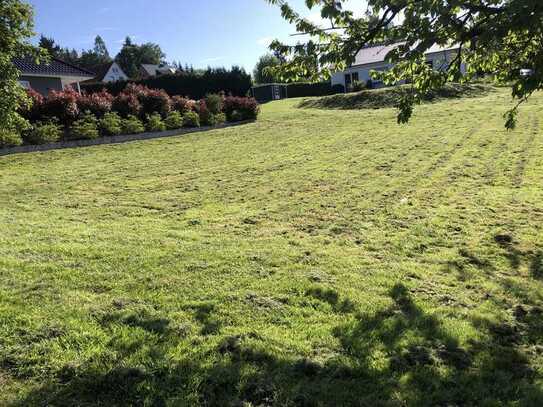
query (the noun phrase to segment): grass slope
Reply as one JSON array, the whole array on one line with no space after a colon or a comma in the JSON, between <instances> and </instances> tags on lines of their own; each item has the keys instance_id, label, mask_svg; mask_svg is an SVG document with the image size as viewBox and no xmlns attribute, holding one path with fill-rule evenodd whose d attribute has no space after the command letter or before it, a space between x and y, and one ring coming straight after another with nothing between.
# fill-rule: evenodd
<instances>
[{"instance_id":1,"label":"grass slope","mask_svg":"<svg viewBox=\"0 0 543 407\"><path fill-rule=\"evenodd\" d=\"M502 115L510 100L500 89L480 98L457 99L421 106L409 126L396 126L394 110L334 110L298 109L299 99L264 105L261 119L254 124L176 138L4 157L0 161L0 405L357 405L380 406L471 405L543 405L543 140L541 126L543 95L537 95L523 110L516 132L504 132Z\"/></svg>"}]
</instances>

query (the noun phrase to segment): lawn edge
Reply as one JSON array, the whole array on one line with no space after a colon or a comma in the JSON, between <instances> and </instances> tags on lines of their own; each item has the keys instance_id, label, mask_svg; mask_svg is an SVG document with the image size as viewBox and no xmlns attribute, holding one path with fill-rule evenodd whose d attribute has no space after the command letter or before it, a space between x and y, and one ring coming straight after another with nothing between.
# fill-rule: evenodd
<instances>
[{"instance_id":1,"label":"lawn edge","mask_svg":"<svg viewBox=\"0 0 543 407\"><path fill-rule=\"evenodd\" d=\"M128 135L106 136L91 140L74 140L51 143L39 145L25 145L0 149L0 156L5 156L14 154L46 151L79 147L84 147L100 145L125 143L128 142L170 137L185 135L189 134L238 126L254 122L254 120L247 120L238 122L221 124L216 126L206 126L195 128L169 130L161 132L148 132Z\"/></svg>"}]
</instances>

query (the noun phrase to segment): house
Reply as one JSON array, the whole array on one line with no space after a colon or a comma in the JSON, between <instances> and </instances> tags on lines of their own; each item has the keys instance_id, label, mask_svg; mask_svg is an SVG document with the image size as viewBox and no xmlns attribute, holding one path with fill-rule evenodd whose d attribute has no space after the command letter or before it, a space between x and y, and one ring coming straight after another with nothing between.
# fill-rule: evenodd
<instances>
[{"instance_id":1,"label":"house","mask_svg":"<svg viewBox=\"0 0 543 407\"><path fill-rule=\"evenodd\" d=\"M92 71L96 73L96 76L92 79L88 80L83 83L87 84L91 84L108 83L120 81L125 81L129 79L117 62L114 61L109 63L99 65L91 68Z\"/></svg>"},{"instance_id":2,"label":"house","mask_svg":"<svg viewBox=\"0 0 543 407\"><path fill-rule=\"evenodd\" d=\"M178 71L176 68L165 64L155 65L157 64L142 64L139 69L139 73L142 78L146 78L169 74L174 74Z\"/></svg>"},{"instance_id":3,"label":"house","mask_svg":"<svg viewBox=\"0 0 543 407\"><path fill-rule=\"evenodd\" d=\"M31 88L45 96L52 90L60 91L66 87L72 85L76 90L80 91L79 83L94 77L94 73L52 57L48 63L37 64L32 57L25 57L23 58L17 58L13 60L14 65L20 72L19 83L26 88Z\"/></svg>"},{"instance_id":4,"label":"house","mask_svg":"<svg viewBox=\"0 0 543 407\"><path fill-rule=\"evenodd\" d=\"M394 43L396 44L371 46L365 47L358 52L352 65L344 71L337 72L332 75L331 81L331 85L342 85L348 91L354 82L359 82L366 83L370 80L372 87L378 87L383 86L382 82L371 79L370 71L384 71L390 69L393 65L385 61L386 55L402 43ZM455 57L458 50L458 46L444 47L433 45L425 54L427 63L435 69L446 69ZM463 64L461 68L464 73L466 68Z\"/></svg>"}]
</instances>

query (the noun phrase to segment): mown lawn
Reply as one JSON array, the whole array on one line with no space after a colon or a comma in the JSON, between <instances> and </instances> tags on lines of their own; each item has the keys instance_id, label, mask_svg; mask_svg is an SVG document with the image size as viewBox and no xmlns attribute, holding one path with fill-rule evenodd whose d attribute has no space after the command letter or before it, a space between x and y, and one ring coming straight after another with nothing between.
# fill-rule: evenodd
<instances>
[{"instance_id":1,"label":"mown lawn","mask_svg":"<svg viewBox=\"0 0 543 407\"><path fill-rule=\"evenodd\" d=\"M543 95L537 95L522 110L518 130L506 133L502 116L510 101L506 92L498 89L482 97L448 100L420 107L409 126L397 126L393 109L365 110L298 109L299 99L265 104L261 118L254 124L174 138L4 157L0 157L0 405L181 405L330 405L388 406L543 405Z\"/></svg>"}]
</instances>

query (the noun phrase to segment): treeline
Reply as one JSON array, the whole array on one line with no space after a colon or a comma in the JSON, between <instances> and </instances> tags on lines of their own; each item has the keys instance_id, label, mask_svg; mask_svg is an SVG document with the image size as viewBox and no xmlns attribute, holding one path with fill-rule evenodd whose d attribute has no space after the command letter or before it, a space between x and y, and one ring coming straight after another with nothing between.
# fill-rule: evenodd
<instances>
[{"instance_id":1,"label":"treeline","mask_svg":"<svg viewBox=\"0 0 543 407\"><path fill-rule=\"evenodd\" d=\"M222 92L236 96L245 96L248 92L252 84L250 75L242 68L235 66L230 69L222 68L209 68L202 71L186 70L170 75L165 75L134 81L122 81L105 84L87 85L82 84L82 89L89 93L97 93L104 89L114 95L121 93L129 83L134 83L146 86L155 89L164 89L170 96L179 95L196 99L204 98L208 94Z\"/></svg>"},{"instance_id":2,"label":"treeline","mask_svg":"<svg viewBox=\"0 0 543 407\"><path fill-rule=\"evenodd\" d=\"M39 42L39 46L48 51L49 55L60 59L64 61L92 71L103 64L109 63L115 60L130 78L137 78L139 73L138 69L143 64L159 64L165 62L165 55L158 44L150 43L137 44L132 41L130 37L126 37L122 47L118 54L113 57L110 55L104 40L98 35L95 39L93 48L86 50L79 51L61 46L52 38L41 35ZM176 68L180 65L176 63Z\"/></svg>"}]
</instances>

